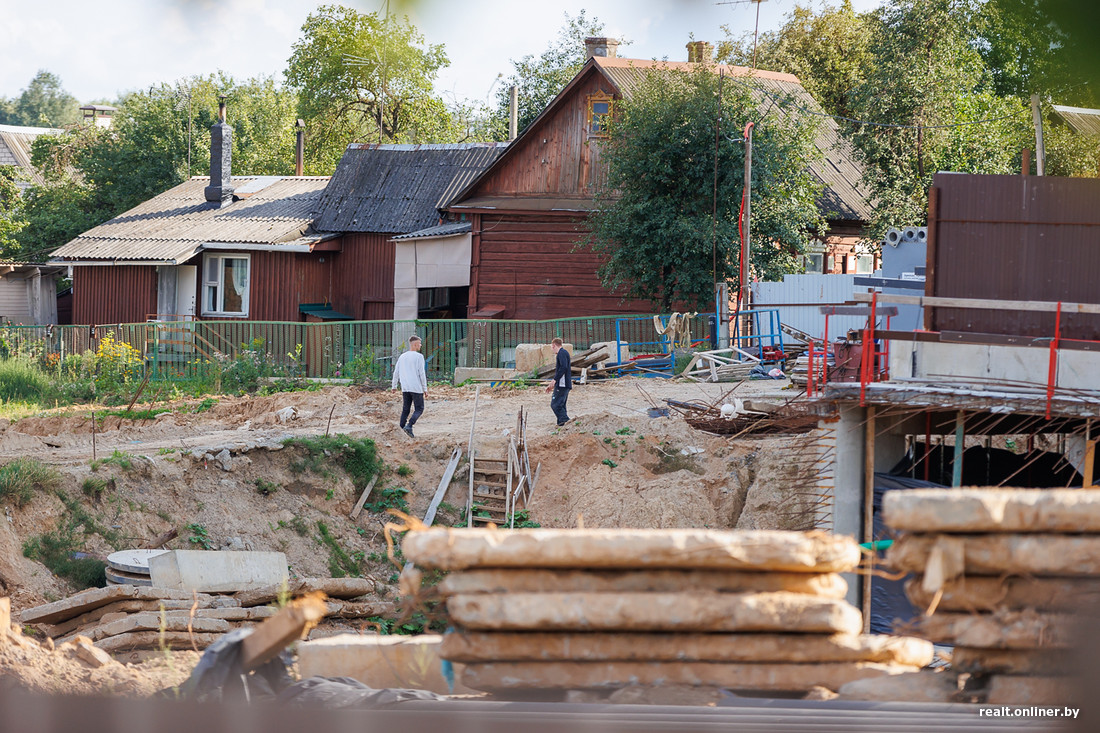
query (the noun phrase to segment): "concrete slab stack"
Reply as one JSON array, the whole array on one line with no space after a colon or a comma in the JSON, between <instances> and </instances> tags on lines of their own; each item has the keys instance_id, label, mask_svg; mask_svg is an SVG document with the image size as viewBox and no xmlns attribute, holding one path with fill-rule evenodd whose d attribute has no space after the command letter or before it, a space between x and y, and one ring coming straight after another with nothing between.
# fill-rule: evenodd
<instances>
[{"instance_id":1,"label":"concrete slab stack","mask_svg":"<svg viewBox=\"0 0 1100 733\"><path fill-rule=\"evenodd\" d=\"M859 548L852 540L822 533L692 530L458 530L442 528L409 533L402 544L405 556L421 566L453 571L439 584L452 622L459 630L444 637L440 656L465 665L461 681L470 688L507 693L536 690L616 690L629 687L701 687L801 692L820 687L835 690L848 681L915 671L932 660L932 645L916 639L861 636L862 620L859 611L842 600L847 586L838 573L852 570L860 560Z\"/></svg>"},{"instance_id":2,"label":"concrete slab stack","mask_svg":"<svg viewBox=\"0 0 1100 733\"><path fill-rule=\"evenodd\" d=\"M902 533L887 553L887 565L917 575L905 589L915 605L930 612L917 621L915 632L926 639L955 646L952 667L977 679L971 685L988 704L1061 704L1066 702L1072 668L1069 651L1082 640L1073 614L1093 608L1100 598L1100 492L1070 489L955 488L887 492L883 507L885 524Z\"/></svg>"}]
</instances>

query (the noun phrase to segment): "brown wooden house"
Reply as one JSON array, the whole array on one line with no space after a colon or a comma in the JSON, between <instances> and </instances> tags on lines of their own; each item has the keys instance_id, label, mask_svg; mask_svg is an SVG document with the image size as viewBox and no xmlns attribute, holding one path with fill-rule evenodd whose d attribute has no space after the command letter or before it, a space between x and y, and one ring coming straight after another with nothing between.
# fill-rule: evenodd
<instances>
[{"instance_id":1,"label":"brown wooden house","mask_svg":"<svg viewBox=\"0 0 1100 733\"><path fill-rule=\"evenodd\" d=\"M588 231L586 221L595 204L592 196L604 169L599 142L604 135L602 123L617 99L629 98L644 75L655 69L687 72L698 64L617 58L613 39L588 38L589 58L578 74L492 165L446 206L450 213L471 223L471 279L469 305L471 313L514 319L534 319L652 312L649 302L627 301L603 288L596 273L601 260L593 253L574 250ZM859 186L863 172L833 119L825 117L816 142L824 157L811 165L811 172L824 186L818 204L831 229L815 260L821 271L845 271L856 266L853 250L871 214L867 196ZM820 108L793 75L720 65L725 75L748 77L762 99L766 93L792 95L804 108Z\"/></svg>"}]
</instances>

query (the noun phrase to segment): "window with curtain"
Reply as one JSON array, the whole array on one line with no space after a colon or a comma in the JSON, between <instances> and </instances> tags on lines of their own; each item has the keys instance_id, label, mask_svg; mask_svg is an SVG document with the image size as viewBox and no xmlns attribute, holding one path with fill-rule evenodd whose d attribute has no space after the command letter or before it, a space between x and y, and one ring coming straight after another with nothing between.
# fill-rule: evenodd
<instances>
[{"instance_id":1,"label":"window with curtain","mask_svg":"<svg viewBox=\"0 0 1100 733\"><path fill-rule=\"evenodd\" d=\"M205 259L204 276L203 315L219 315L248 316L250 272L250 261L248 256L236 255L217 255L207 254Z\"/></svg>"}]
</instances>

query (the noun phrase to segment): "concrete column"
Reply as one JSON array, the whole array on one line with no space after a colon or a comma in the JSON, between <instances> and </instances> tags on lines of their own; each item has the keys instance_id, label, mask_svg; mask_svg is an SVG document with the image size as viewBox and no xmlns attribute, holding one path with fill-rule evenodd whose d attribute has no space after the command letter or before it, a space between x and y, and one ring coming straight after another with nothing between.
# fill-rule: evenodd
<instances>
[{"instance_id":1,"label":"concrete column","mask_svg":"<svg viewBox=\"0 0 1100 733\"><path fill-rule=\"evenodd\" d=\"M849 536L861 542L862 526L862 502L864 478L864 447L865 443L864 426L867 411L857 405L841 406L838 420L832 426L835 438L833 529L835 534ZM845 575L849 587L847 600L858 608L860 604L860 578L852 574Z\"/></svg>"}]
</instances>

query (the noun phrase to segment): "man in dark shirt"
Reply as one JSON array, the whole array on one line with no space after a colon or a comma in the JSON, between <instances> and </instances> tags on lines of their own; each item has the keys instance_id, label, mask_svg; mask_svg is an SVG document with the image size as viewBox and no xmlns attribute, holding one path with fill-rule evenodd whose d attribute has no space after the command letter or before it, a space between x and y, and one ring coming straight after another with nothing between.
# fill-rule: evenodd
<instances>
[{"instance_id":1,"label":"man in dark shirt","mask_svg":"<svg viewBox=\"0 0 1100 733\"><path fill-rule=\"evenodd\" d=\"M551 407L557 419L558 427L565 425L570 419L567 413L566 404L572 384L571 371L571 360L569 352L563 346L563 342L559 337L552 340L551 348L556 357L556 366L553 383L546 388L547 392L553 391L551 402Z\"/></svg>"}]
</instances>

